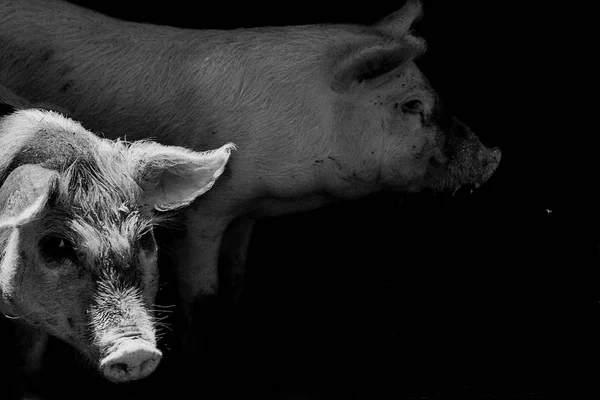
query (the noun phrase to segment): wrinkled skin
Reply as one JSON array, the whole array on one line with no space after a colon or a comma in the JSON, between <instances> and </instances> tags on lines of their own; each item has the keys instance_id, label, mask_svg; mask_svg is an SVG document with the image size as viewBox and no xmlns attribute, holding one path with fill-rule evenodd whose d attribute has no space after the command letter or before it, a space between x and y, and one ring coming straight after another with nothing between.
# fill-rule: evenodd
<instances>
[{"instance_id":1,"label":"wrinkled skin","mask_svg":"<svg viewBox=\"0 0 600 400\"><path fill-rule=\"evenodd\" d=\"M108 381L118 383L141 379L153 373L163 356L157 346L157 325L154 313L159 277L157 263L157 246L152 229L165 220L166 214L159 212L179 209L207 191L222 172L233 145L226 145L213 152L199 153L180 148L163 146L150 142L127 143L97 138L79 124L55 112L23 107L9 91L0 88L0 310L20 324L25 372L31 374L40 368L48 334L73 345Z\"/></svg>"},{"instance_id":2,"label":"wrinkled skin","mask_svg":"<svg viewBox=\"0 0 600 400\"><path fill-rule=\"evenodd\" d=\"M120 21L70 4L31 0L14 4L0 0L0 81L37 101L50 101L68 109L73 115L111 138L125 131L131 140L150 136L168 144L181 145L195 149L214 148L219 143L234 141L240 149L229 162L227 172L214 189L184 211L187 235L176 244L175 270L181 301L191 327L185 330L189 343L200 339L209 324L201 320L204 301L219 292L218 265L221 260L222 274L238 286L243 282L246 253L254 218L292 213L320 207L333 200L356 199L377 191L416 192L423 189L454 190L466 184L481 185L493 174L500 161L500 150L487 148L462 124L444 113L437 97L414 61L425 49L425 42L410 33L411 24L422 14L419 2L410 0L403 8L372 26L336 25L297 26L230 30L189 30Z\"/></svg>"}]
</instances>

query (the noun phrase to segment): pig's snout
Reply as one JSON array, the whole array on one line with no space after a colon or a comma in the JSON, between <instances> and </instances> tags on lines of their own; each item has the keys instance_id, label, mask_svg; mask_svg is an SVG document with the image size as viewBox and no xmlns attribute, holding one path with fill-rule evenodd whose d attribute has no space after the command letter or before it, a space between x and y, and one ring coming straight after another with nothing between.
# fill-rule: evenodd
<instances>
[{"instance_id":1,"label":"pig's snout","mask_svg":"<svg viewBox=\"0 0 600 400\"><path fill-rule=\"evenodd\" d=\"M148 343L140 341L133 341L125 344L105 358L101 363L101 369L105 377L109 380L115 383L122 383L145 378L151 374L157 367L162 357L162 353Z\"/></svg>"}]
</instances>

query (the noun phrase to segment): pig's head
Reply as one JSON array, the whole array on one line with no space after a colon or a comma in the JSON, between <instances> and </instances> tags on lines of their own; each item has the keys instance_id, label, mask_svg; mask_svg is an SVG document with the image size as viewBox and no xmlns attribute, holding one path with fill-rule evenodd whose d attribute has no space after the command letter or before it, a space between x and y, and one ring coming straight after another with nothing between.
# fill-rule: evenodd
<instances>
[{"instance_id":1,"label":"pig's head","mask_svg":"<svg viewBox=\"0 0 600 400\"><path fill-rule=\"evenodd\" d=\"M157 348L156 323L153 309L158 286L157 248L152 229L166 218L163 212L183 207L208 190L223 171L233 145L228 144L214 151L199 153L176 147L169 147L150 142L126 143L101 139L88 132L77 123L52 112L35 110L19 110L0 120L0 141L5 148L0 161L5 164L0 194L0 304L3 311L73 345L111 382L124 382L144 378L154 371L162 356Z\"/></svg>"},{"instance_id":2,"label":"pig's head","mask_svg":"<svg viewBox=\"0 0 600 400\"><path fill-rule=\"evenodd\" d=\"M421 15L420 2L410 0L402 9L379 22L367 33L360 31L350 40L338 45L331 63L329 81L332 88L335 120L333 122L336 145L329 148L337 149L323 157L323 166L329 166L327 190L345 198L378 190L405 191L409 192L429 188L436 190L455 189L467 184L479 186L491 176L500 162L500 150L486 148L464 124L445 113L438 98L415 63L415 59L426 50L426 42L410 33L411 24Z\"/></svg>"}]
</instances>

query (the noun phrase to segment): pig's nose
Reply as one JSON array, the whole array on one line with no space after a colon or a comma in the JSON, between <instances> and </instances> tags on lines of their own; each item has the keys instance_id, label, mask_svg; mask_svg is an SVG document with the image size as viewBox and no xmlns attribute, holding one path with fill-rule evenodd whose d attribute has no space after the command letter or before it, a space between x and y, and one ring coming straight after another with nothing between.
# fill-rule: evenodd
<instances>
[{"instance_id":1,"label":"pig's nose","mask_svg":"<svg viewBox=\"0 0 600 400\"><path fill-rule=\"evenodd\" d=\"M101 363L101 368L104 375L107 379L113 382L118 383L128 382L134 380L142 379L150 375L157 367L162 357L161 352L146 342L134 341L135 342L126 343L121 346L115 351L105 358Z\"/></svg>"}]
</instances>

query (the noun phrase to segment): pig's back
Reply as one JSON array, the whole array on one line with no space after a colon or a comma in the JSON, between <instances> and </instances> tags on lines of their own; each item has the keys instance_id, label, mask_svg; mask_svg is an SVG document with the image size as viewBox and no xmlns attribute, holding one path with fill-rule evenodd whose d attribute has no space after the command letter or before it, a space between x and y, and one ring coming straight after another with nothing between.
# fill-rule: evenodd
<instances>
[{"instance_id":1,"label":"pig's back","mask_svg":"<svg viewBox=\"0 0 600 400\"><path fill-rule=\"evenodd\" d=\"M273 170L273 164L303 150L302 144L315 135L322 137L332 124L330 77L326 72L332 62L332 54L378 38L379 34L366 27L334 25L243 29L228 31L183 29L121 21L73 5L39 0L27 0L14 5L0 0L0 82L30 100L51 102L67 109L73 118L82 122L87 129L109 138L124 137L128 140L151 138L168 145L184 146L198 151L219 147L228 142L235 142L239 150L229 162L230 169L238 172L228 181L230 186L260 187L265 183L261 176Z\"/></svg>"},{"instance_id":2,"label":"pig's back","mask_svg":"<svg viewBox=\"0 0 600 400\"><path fill-rule=\"evenodd\" d=\"M181 78L187 76L183 71L187 64L189 39L178 38L183 32L174 28L146 25L121 21L63 2L30 0L15 4L0 1L0 47L4 50L0 55L0 82L33 102L50 101L67 108L73 116L81 120L91 129L112 136L121 136L125 134L129 137L148 136L142 132L159 132L162 127L153 122L149 127L141 115L153 115L155 120L170 121L173 111L181 108L179 103L188 101L189 90L183 94ZM114 131L116 126L128 131L121 134ZM108 112L114 114L111 120L105 117Z\"/></svg>"},{"instance_id":3,"label":"pig's back","mask_svg":"<svg viewBox=\"0 0 600 400\"><path fill-rule=\"evenodd\" d=\"M27 0L16 4L0 0L0 82L33 102L51 102L68 109L73 117L83 122L87 128L111 137L125 136L131 141L150 136L169 144L175 144L201 149L219 146L228 141L233 141L243 148L252 132L264 130L264 126L251 116L261 112L256 106L285 103L280 99L274 99L304 88L311 91L319 82L320 71L325 66L324 49L333 45L332 41L352 41L352 37L364 35L357 27L304 27L264 28L228 31L184 29L122 21L67 3L42 0Z\"/></svg>"}]
</instances>

